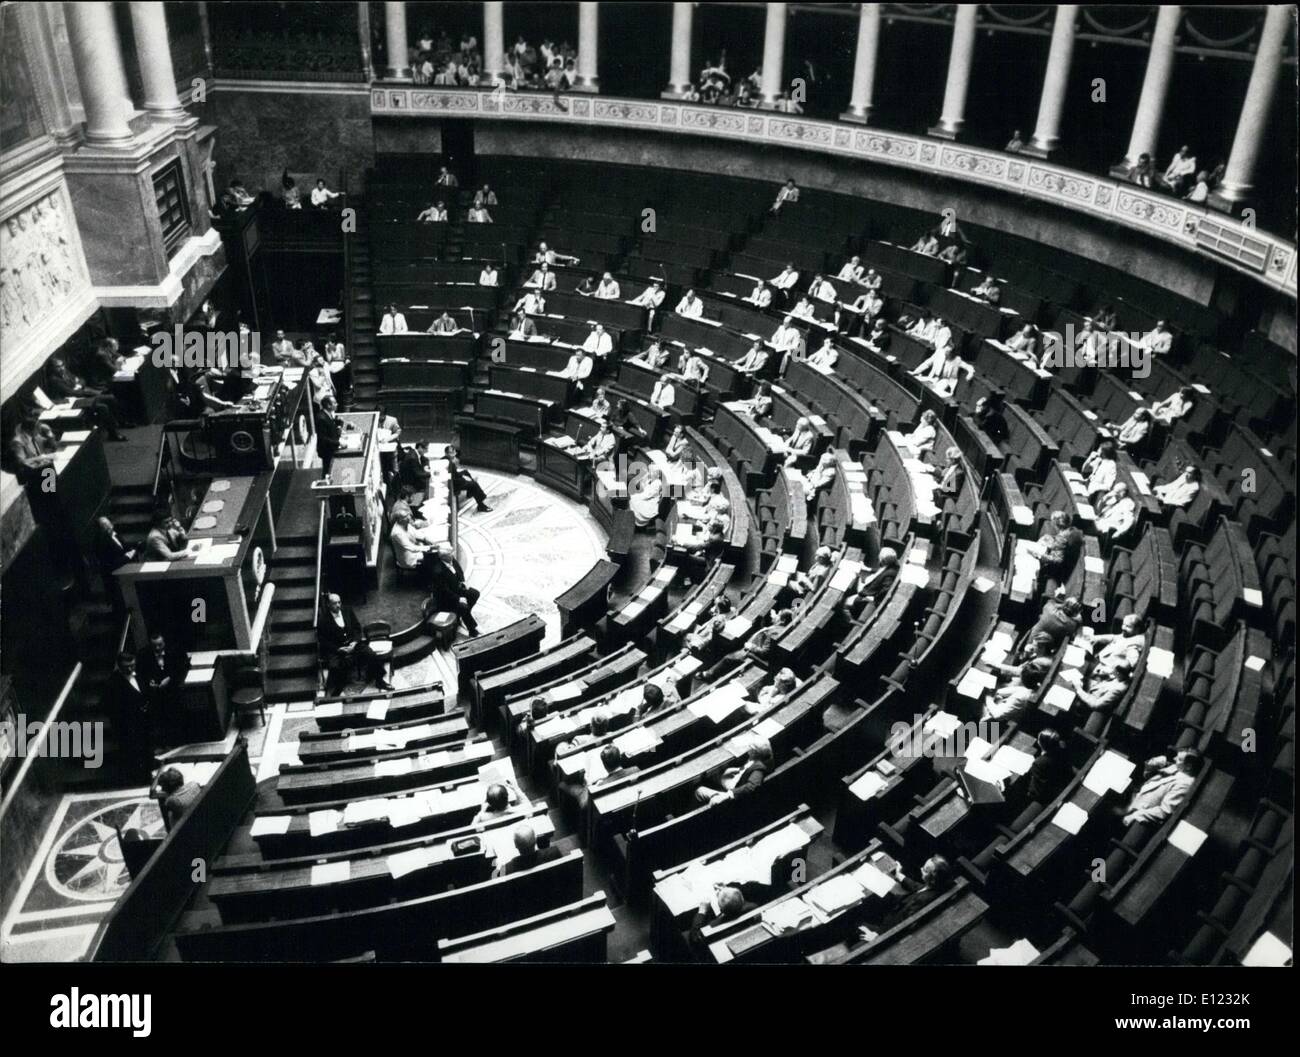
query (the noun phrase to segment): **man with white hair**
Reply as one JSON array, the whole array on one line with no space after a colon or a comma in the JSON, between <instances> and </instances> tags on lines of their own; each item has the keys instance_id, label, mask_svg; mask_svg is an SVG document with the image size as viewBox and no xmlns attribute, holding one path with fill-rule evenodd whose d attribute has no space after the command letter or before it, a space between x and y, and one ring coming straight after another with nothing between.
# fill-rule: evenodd
<instances>
[{"instance_id":1,"label":"man with white hair","mask_svg":"<svg viewBox=\"0 0 1300 1057\"><path fill-rule=\"evenodd\" d=\"M845 614L852 620L858 620L868 615L896 580L899 570L899 559L897 551L891 547L882 547L879 553L876 569L863 568L842 603Z\"/></svg>"},{"instance_id":2,"label":"man with white hair","mask_svg":"<svg viewBox=\"0 0 1300 1057\"><path fill-rule=\"evenodd\" d=\"M536 831L530 823L525 822L518 825L514 830L513 839L516 850L515 857L497 866L493 876L501 877L524 871L540 865L560 859L563 855L559 848L549 845L539 849Z\"/></svg>"},{"instance_id":3,"label":"man with white hair","mask_svg":"<svg viewBox=\"0 0 1300 1057\"><path fill-rule=\"evenodd\" d=\"M480 596L479 591L467 585L462 567L456 559L450 544L445 542L437 546L430 568L431 598L437 610L458 613L470 636L476 636L478 632L477 622L472 615L472 611Z\"/></svg>"},{"instance_id":4,"label":"man with white hair","mask_svg":"<svg viewBox=\"0 0 1300 1057\"><path fill-rule=\"evenodd\" d=\"M317 631L320 654L327 667L326 694L332 696L339 694L346 686L351 667L363 668L367 682L373 682L380 690L391 690L392 686L386 681L384 663L371 649L366 640L364 632L352 607L343 606L340 595L330 592L325 599L325 606L319 618Z\"/></svg>"}]
</instances>

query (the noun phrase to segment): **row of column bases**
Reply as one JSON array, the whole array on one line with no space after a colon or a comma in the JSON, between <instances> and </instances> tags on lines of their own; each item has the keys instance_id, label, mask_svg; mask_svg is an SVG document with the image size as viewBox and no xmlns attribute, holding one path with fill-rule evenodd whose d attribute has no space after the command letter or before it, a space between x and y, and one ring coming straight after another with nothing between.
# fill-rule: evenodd
<instances>
[{"instance_id":1,"label":"row of column bases","mask_svg":"<svg viewBox=\"0 0 1300 1057\"><path fill-rule=\"evenodd\" d=\"M1286 5L1267 6L1263 30L1223 179L1210 204L1229 210L1250 193L1283 58L1290 17ZM1174 63L1176 38L1182 15L1181 6L1159 6L1144 78L1126 156L1113 174L1125 176L1144 154L1154 155ZM1057 149L1075 39L1078 5L1057 6L1034 133L1021 152L1046 159ZM928 134L949 139L960 137L975 45L979 5L957 5L941 117ZM881 17L881 3L860 4L859 27L850 102L840 119L866 124L871 116ZM763 103L773 104L782 94L787 3L767 3L760 93ZM663 98L682 98L690 87L693 2L675 2L673 8L670 82ZM591 91L598 87L598 2L579 2L578 88ZM390 79L410 79L405 2L386 2L387 53L403 65L390 65L383 73ZM504 73L503 3L484 2L484 72L490 85Z\"/></svg>"},{"instance_id":2,"label":"row of column bases","mask_svg":"<svg viewBox=\"0 0 1300 1057\"><path fill-rule=\"evenodd\" d=\"M129 119L134 111L111 3L99 0L64 5L76 73L85 112L85 138L88 144L107 147L128 147L135 142ZM149 2L131 2L129 6L143 89L142 105L147 113L167 120L188 117L177 92L164 4Z\"/></svg>"}]
</instances>

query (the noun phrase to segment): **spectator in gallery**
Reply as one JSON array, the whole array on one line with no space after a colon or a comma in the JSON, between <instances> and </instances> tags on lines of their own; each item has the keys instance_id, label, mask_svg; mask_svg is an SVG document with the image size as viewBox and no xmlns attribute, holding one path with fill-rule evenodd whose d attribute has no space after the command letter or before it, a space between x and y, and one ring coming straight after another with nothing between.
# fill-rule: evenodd
<instances>
[{"instance_id":1,"label":"spectator in gallery","mask_svg":"<svg viewBox=\"0 0 1300 1057\"><path fill-rule=\"evenodd\" d=\"M417 222L428 223L436 223L447 222L448 218L448 214L444 202L438 201L428 205L417 217Z\"/></svg>"},{"instance_id":2,"label":"spectator in gallery","mask_svg":"<svg viewBox=\"0 0 1300 1057\"><path fill-rule=\"evenodd\" d=\"M499 284L499 273L497 267L489 261L484 263L478 278L478 285L488 287L497 287Z\"/></svg>"},{"instance_id":3,"label":"spectator in gallery","mask_svg":"<svg viewBox=\"0 0 1300 1057\"><path fill-rule=\"evenodd\" d=\"M1190 177L1197 172L1197 161L1189 146L1184 145L1175 153L1165 171L1162 180L1166 188L1173 194L1181 194L1185 185Z\"/></svg>"},{"instance_id":4,"label":"spectator in gallery","mask_svg":"<svg viewBox=\"0 0 1300 1057\"><path fill-rule=\"evenodd\" d=\"M318 178L315 186L310 193L310 200L313 207L318 208L324 208L333 200L341 197L341 192L329 191L323 178Z\"/></svg>"},{"instance_id":5,"label":"spectator in gallery","mask_svg":"<svg viewBox=\"0 0 1300 1057\"><path fill-rule=\"evenodd\" d=\"M1131 169L1128 177L1130 182L1142 188L1151 188L1154 176L1153 163L1149 153L1141 153L1137 162Z\"/></svg>"},{"instance_id":6,"label":"spectator in gallery","mask_svg":"<svg viewBox=\"0 0 1300 1057\"><path fill-rule=\"evenodd\" d=\"M793 179L788 179L779 191L771 208L770 212L777 215L785 205L799 202L799 191Z\"/></svg>"},{"instance_id":7,"label":"spectator in gallery","mask_svg":"<svg viewBox=\"0 0 1300 1057\"><path fill-rule=\"evenodd\" d=\"M1003 149L1007 152L1018 152L1022 150L1024 146L1021 130L1014 130L1011 138Z\"/></svg>"}]
</instances>

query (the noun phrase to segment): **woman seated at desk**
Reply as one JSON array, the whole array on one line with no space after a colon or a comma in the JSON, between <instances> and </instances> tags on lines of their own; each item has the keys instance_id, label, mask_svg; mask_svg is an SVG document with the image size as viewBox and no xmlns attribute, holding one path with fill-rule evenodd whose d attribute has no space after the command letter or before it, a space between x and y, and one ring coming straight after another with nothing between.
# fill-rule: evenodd
<instances>
[{"instance_id":1,"label":"woman seated at desk","mask_svg":"<svg viewBox=\"0 0 1300 1057\"><path fill-rule=\"evenodd\" d=\"M636 528L652 527L658 520L663 494L663 481L662 474L658 467L652 464L647 468L640 481L640 487L629 495L629 507L633 515Z\"/></svg>"}]
</instances>

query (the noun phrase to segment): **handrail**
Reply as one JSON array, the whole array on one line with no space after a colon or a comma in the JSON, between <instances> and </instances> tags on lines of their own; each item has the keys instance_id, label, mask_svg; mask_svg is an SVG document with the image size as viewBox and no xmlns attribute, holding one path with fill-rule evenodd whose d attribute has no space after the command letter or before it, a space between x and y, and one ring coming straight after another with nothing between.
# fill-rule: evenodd
<instances>
[{"instance_id":1,"label":"handrail","mask_svg":"<svg viewBox=\"0 0 1300 1057\"><path fill-rule=\"evenodd\" d=\"M13 782L0 805L0 823L4 818L5 814L16 797L24 779L34 760L42 756L45 743L56 720L75 687L83 671L83 662L77 661L71 671L46 719L42 722L40 732L35 741L27 746L25 754Z\"/></svg>"},{"instance_id":2,"label":"handrail","mask_svg":"<svg viewBox=\"0 0 1300 1057\"><path fill-rule=\"evenodd\" d=\"M323 551L326 517L325 512L326 504L321 502L318 526L316 554L315 589L313 607L313 628L317 627L319 615L319 605L321 596L322 582Z\"/></svg>"}]
</instances>

